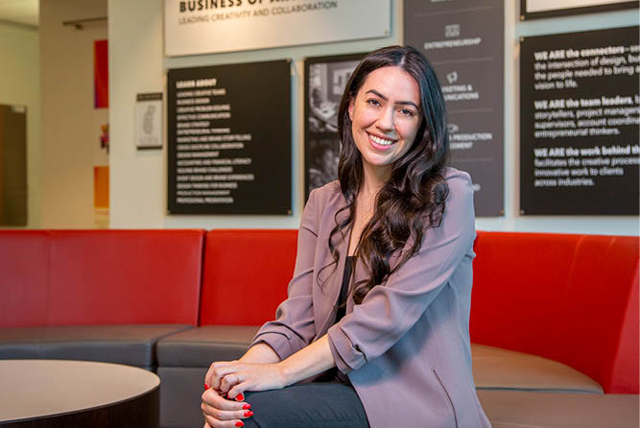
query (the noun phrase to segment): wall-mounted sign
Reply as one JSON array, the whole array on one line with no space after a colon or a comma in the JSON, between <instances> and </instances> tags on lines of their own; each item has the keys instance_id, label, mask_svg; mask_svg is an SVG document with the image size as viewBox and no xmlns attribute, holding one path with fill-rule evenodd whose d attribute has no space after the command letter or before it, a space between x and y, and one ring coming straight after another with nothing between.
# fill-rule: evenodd
<instances>
[{"instance_id":1,"label":"wall-mounted sign","mask_svg":"<svg viewBox=\"0 0 640 428\"><path fill-rule=\"evenodd\" d=\"M162 148L162 124L163 112L162 93L137 93L136 112L136 145L138 149L158 149Z\"/></svg>"},{"instance_id":2,"label":"wall-mounted sign","mask_svg":"<svg viewBox=\"0 0 640 428\"><path fill-rule=\"evenodd\" d=\"M634 8L638 8L638 1L618 0L520 0L521 21L523 20L588 13L601 12Z\"/></svg>"},{"instance_id":3,"label":"wall-mounted sign","mask_svg":"<svg viewBox=\"0 0 640 428\"><path fill-rule=\"evenodd\" d=\"M338 164L341 147L341 143L337 127L339 106L346 85L357 65L364 54L354 54L326 57L307 58L305 62L305 180L305 201L312 190L338 178Z\"/></svg>"},{"instance_id":4,"label":"wall-mounted sign","mask_svg":"<svg viewBox=\"0 0 640 428\"><path fill-rule=\"evenodd\" d=\"M520 197L522 214L555 215L559 214L574 215L638 215L640 149L638 131L640 123L640 51L638 27L532 37L521 41L520 140Z\"/></svg>"},{"instance_id":5,"label":"wall-mounted sign","mask_svg":"<svg viewBox=\"0 0 640 428\"><path fill-rule=\"evenodd\" d=\"M468 0L446 1L404 0L404 43L416 47L424 53L436 70L446 100L453 166L470 173L474 184L475 194L475 211L478 216L503 216L503 142L504 32L504 2L500 0Z\"/></svg>"},{"instance_id":6,"label":"wall-mounted sign","mask_svg":"<svg viewBox=\"0 0 640 428\"><path fill-rule=\"evenodd\" d=\"M168 210L173 214L291 214L291 66L289 60L168 70Z\"/></svg>"},{"instance_id":7,"label":"wall-mounted sign","mask_svg":"<svg viewBox=\"0 0 640 428\"><path fill-rule=\"evenodd\" d=\"M269 48L284 46L384 37L390 35L390 0L307 0L285 1L261 0L165 0L165 54L171 56L225 52Z\"/></svg>"}]
</instances>

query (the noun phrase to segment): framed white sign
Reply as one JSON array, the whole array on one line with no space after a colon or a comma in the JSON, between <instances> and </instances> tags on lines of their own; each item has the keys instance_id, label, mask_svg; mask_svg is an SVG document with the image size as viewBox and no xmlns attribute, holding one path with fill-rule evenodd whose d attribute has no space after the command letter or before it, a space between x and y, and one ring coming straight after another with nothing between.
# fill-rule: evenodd
<instances>
[{"instance_id":1,"label":"framed white sign","mask_svg":"<svg viewBox=\"0 0 640 428\"><path fill-rule=\"evenodd\" d=\"M571 15L585 13L603 12L615 10L634 8L638 8L638 0L631 1L627 0L521 0L521 20Z\"/></svg>"},{"instance_id":2,"label":"framed white sign","mask_svg":"<svg viewBox=\"0 0 640 428\"><path fill-rule=\"evenodd\" d=\"M136 145L138 149L161 149L163 144L162 141L162 125L163 110L162 93L138 93L136 99Z\"/></svg>"},{"instance_id":3,"label":"framed white sign","mask_svg":"<svg viewBox=\"0 0 640 428\"><path fill-rule=\"evenodd\" d=\"M391 0L254 0L165 0L165 53L169 56L189 55L258 49L359 39L387 37L390 33L390 18Z\"/></svg>"}]
</instances>

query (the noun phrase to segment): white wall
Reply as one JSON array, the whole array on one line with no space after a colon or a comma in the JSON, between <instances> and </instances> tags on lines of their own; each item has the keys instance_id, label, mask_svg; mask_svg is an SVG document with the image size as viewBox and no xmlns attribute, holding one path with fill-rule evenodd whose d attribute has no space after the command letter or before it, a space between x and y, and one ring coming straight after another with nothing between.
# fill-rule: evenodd
<instances>
[{"instance_id":1,"label":"white wall","mask_svg":"<svg viewBox=\"0 0 640 428\"><path fill-rule=\"evenodd\" d=\"M220 54L165 58L163 54L163 0L109 0L110 57L111 187L111 227L118 228L294 228L298 226L303 200L302 180L303 112L303 61L305 57L369 51L382 46L401 43L402 1L393 0L391 34L388 38ZM166 104L166 69L174 68L262 61L289 58L294 60L292 83L293 187L293 216L240 216L166 215L166 147L161 151L136 151L134 144L134 110L136 93L164 91ZM477 227L484 230L513 230L638 235L638 217L520 217L518 205L518 157L517 94L518 36L604 28L615 26L638 25L638 10L541 21L536 23L518 23L519 12L513 0L505 0L506 13L505 36L505 216L501 218L478 218Z\"/></svg>"},{"instance_id":2,"label":"white wall","mask_svg":"<svg viewBox=\"0 0 640 428\"><path fill-rule=\"evenodd\" d=\"M93 55L93 40L107 39L107 27L105 22L85 25L84 30L77 30L72 27L62 25L63 21L107 16L107 0L42 0L40 4L40 56L42 91L42 205L41 228L94 228L93 185L93 166L107 161L96 160L95 147L99 143L100 125L108 122L107 110L94 110Z\"/></svg>"},{"instance_id":3,"label":"white wall","mask_svg":"<svg viewBox=\"0 0 640 428\"><path fill-rule=\"evenodd\" d=\"M163 70L163 0L108 0L109 13L110 101L110 149L110 221L111 227L144 228L164 228L166 207L165 196L166 178L165 165L166 149L159 151L150 150L137 151L134 144L135 102L137 93L163 91L165 78ZM190 227L205 227L193 223Z\"/></svg>"},{"instance_id":4,"label":"white wall","mask_svg":"<svg viewBox=\"0 0 640 428\"><path fill-rule=\"evenodd\" d=\"M27 111L27 227L34 228L40 226L41 170L41 148L40 143L41 131L40 67L39 44L39 36L37 28L28 26L0 23L0 104L11 105L26 105Z\"/></svg>"}]
</instances>

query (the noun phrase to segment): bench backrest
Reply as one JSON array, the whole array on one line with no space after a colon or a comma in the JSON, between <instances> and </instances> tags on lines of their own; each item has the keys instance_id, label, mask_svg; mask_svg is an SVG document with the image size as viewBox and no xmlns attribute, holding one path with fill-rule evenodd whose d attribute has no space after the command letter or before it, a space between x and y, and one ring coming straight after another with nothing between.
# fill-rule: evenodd
<instances>
[{"instance_id":1,"label":"bench backrest","mask_svg":"<svg viewBox=\"0 0 640 428\"><path fill-rule=\"evenodd\" d=\"M14 327L48 325L172 323L197 325L201 279L204 230L50 230L46 231L0 231L0 327Z\"/></svg>"},{"instance_id":2,"label":"bench backrest","mask_svg":"<svg viewBox=\"0 0 640 428\"><path fill-rule=\"evenodd\" d=\"M48 281L49 267L49 240L47 231L25 230L8 230L0 232L0 327L24 327L46 325L47 315Z\"/></svg>"},{"instance_id":3,"label":"bench backrest","mask_svg":"<svg viewBox=\"0 0 640 428\"><path fill-rule=\"evenodd\" d=\"M201 302L200 325L260 325L267 321L274 319L276 307L287 297L287 286L293 275L296 254L297 230L213 230L207 233Z\"/></svg>"}]
</instances>

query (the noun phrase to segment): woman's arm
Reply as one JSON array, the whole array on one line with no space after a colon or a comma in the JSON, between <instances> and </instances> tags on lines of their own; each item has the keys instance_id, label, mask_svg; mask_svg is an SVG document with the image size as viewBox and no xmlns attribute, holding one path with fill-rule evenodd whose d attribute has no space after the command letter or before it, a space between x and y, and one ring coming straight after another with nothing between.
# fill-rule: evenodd
<instances>
[{"instance_id":1,"label":"woman's arm","mask_svg":"<svg viewBox=\"0 0 640 428\"><path fill-rule=\"evenodd\" d=\"M287 386L293 384L330 369L336 365L329 346L328 337L325 335L319 339L291 356L279 364L281 368Z\"/></svg>"},{"instance_id":2,"label":"woman's arm","mask_svg":"<svg viewBox=\"0 0 640 428\"><path fill-rule=\"evenodd\" d=\"M268 345L264 343L258 343L250 348L239 360L239 361L247 363L264 363L262 364L276 363L280 361L280 359L275 351Z\"/></svg>"},{"instance_id":3,"label":"woman's arm","mask_svg":"<svg viewBox=\"0 0 640 428\"><path fill-rule=\"evenodd\" d=\"M258 391L273 389L279 389L326 370L335 365L326 334L320 339L305 347L282 362L272 363L266 363L246 362L255 359L261 361L277 358L277 354L267 345L259 344L251 348L239 361L214 363L211 366L207 375L211 386L202 395L202 409L205 420L205 428L215 427L219 425L232 426L244 419L252 416L249 404L243 403L245 390Z\"/></svg>"},{"instance_id":4,"label":"woman's arm","mask_svg":"<svg viewBox=\"0 0 640 428\"><path fill-rule=\"evenodd\" d=\"M210 386L223 394L227 394L231 397L235 398L247 391L260 391L272 389L279 389L293 384L307 378L325 371L335 366L335 362L332 355L327 336L326 335L302 349L281 362L268 364L252 362L242 359L237 361L213 363L210 368ZM263 348L254 353L254 357L261 351L269 352ZM266 344L262 346L269 348Z\"/></svg>"},{"instance_id":5,"label":"woman's arm","mask_svg":"<svg viewBox=\"0 0 640 428\"><path fill-rule=\"evenodd\" d=\"M250 348L238 361L244 363L269 364L278 363L280 360L275 351L269 346L264 343L258 343ZM205 376L205 390L215 385L214 376L213 372L216 366L217 362L213 362L210 366Z\"/></svg>"},{"instance_id":6,"label":"woman's arm","mask_svg":"<svg viewBox=\"0 0 640 428\"><path fill-rule=\"evenodd\" d=\"M222 392L219 388L219 382L215 383L214 375L215 365L218 363L213 363L210 367L205 377L205 390L202 396L202 403L201 407L205 421L204 428L212 428L217 426L222 423L232 426L244 419L252 416L249 405L243 403L244 397L235 394L232 399L227 398L227 391ZM271 364L279 362L279 357L271 347L263 343L259 343L248 350L239 361L245 363Z\"/></svg>"}]
</instances>

